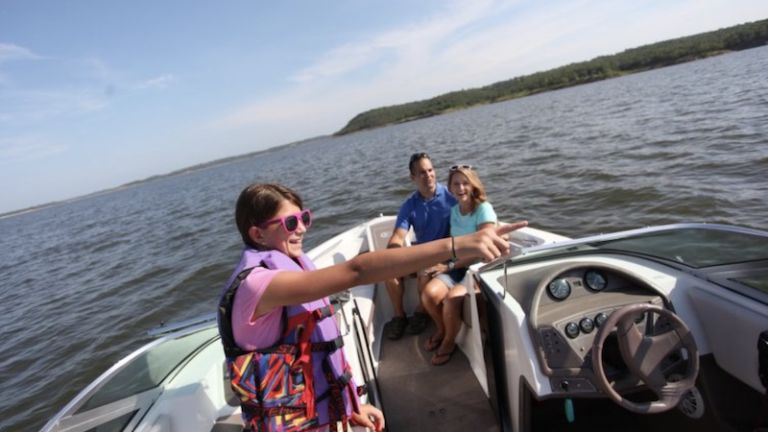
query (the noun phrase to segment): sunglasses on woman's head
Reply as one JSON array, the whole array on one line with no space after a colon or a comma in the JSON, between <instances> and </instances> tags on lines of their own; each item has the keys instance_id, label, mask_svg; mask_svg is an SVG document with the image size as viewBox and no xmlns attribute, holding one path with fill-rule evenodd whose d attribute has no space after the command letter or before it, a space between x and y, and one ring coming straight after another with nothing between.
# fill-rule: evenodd
<instances>
[{"instance_id":1,"label":"sunglasses on woman's head","mask_svg":"<svg viewBox=\"0 0 768 432\"><path fill-rule=\"evenodd\" d=\"M452 171L456 171L460 169L472 170L474 166L465 164L463 165L455 165L451 166L449 170Z\"/></svg>"},{"instance_id":2,"label":"sunglasses on woman's head","mask_svg":"<svg viewBox=\"0 0 768 432\"><path fill-rule=\"evenodd\" d=\"M298 227L300 221L307 228L311 227L312 217L309 209L304 209L302 211L276 218L270 220L262 224L260 227L263 228L275 223L280 223L287 233L293 233Z\"/></svg>"}]
</instances>

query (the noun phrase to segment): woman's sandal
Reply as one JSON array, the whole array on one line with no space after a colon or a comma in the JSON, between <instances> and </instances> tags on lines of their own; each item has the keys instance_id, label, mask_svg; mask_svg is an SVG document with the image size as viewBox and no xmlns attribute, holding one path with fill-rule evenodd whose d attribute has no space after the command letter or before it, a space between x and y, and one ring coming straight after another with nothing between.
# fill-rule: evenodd
<instances>
[{"instance_id":1,"label":"woman's sandal","mask_svg":"<svg viewBox=\"0 0 768 432\"><path fill-rule=\"evenodd\" d=\"M434 354L431 360L431 364L435 366L440 366L445 364L449 362L452 356L456 349L456 346L454 345L453 349L446 353L441 353L438 351Z\"/></svg>"},{"instance_id":2,"label":"woman's sandal","mask_svg":"<svg viewBox=\"0 0 768 432\"><path fill-rule=\"evenodd\" d=\"M425 350L429 352L433 351L439 347L442 342L442 337L438 338L434 337L437 335L433 334L426 341L424 346Z\"/></svg>"}]
</instances>

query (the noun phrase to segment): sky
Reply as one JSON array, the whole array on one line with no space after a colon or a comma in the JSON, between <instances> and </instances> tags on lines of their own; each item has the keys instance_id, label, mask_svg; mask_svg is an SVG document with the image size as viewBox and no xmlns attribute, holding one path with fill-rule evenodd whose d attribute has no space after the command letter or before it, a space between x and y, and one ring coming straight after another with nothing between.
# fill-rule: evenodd
<instances>
[{"instance_id":1,"label":"sky","mask_svg":"<svg viewBox=\"0 0 768 432\"><path fill-rule=\"evenodd\" d=\"M650 43L768 18L768 0L521 0L499 1L397 0L275 1L233 0L225 2L194 0L0 0L0 213L78 196L216 159L243 154L338 131L355 115L368 109L428 98L451 91L481 86Z\"/></svg>"}]
</instances>

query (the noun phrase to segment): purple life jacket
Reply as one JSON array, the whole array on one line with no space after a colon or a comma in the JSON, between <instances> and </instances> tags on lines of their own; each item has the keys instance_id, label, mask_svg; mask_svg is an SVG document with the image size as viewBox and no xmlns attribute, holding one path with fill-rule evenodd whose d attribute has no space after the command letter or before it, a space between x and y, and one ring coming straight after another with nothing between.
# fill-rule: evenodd
<instances>
[{"instance_id":1,"label":"purple life jacket","mask_svg":"<svg viewBox=\"0 0 768 432\"><path fill-rule=\"evenodd\" d=\"M226 285L219 304L218 317L219 330L227 359L230 382L234 391L240 397L244 420L253 431L268 430L305 430L329 424L332 431L340 420L345 424L359 403L349 367L344 356L342 338L333 316L333 308L326 298L305 303L283 307L281 335L275 345L249 352L243 350L235 343L231 323L232 309L236 293L241 283L254 267L295 271L310 271L316 269L306 254L299 257L301 265L280 251L260 251L245 247L238 265Z\"/></svg>"}]
</instances>

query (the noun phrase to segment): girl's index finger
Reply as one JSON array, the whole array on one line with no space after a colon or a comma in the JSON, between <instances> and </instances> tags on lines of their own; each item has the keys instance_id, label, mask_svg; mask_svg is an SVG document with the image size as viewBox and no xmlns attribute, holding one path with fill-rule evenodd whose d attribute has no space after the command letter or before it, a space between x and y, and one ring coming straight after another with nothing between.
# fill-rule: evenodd
<instances>
[{"instance_id":1,"label":"girl's index finger","mask_svg":"<svg viewBox=\"0 0 768 432\"><path fill-rule=\"evenodd\" d=\"M497 235L501 236L502 235L516 230L527 226L529 222L525 221L516 222L500 226L496 230Z\"/></svg>"}]
</instances>

